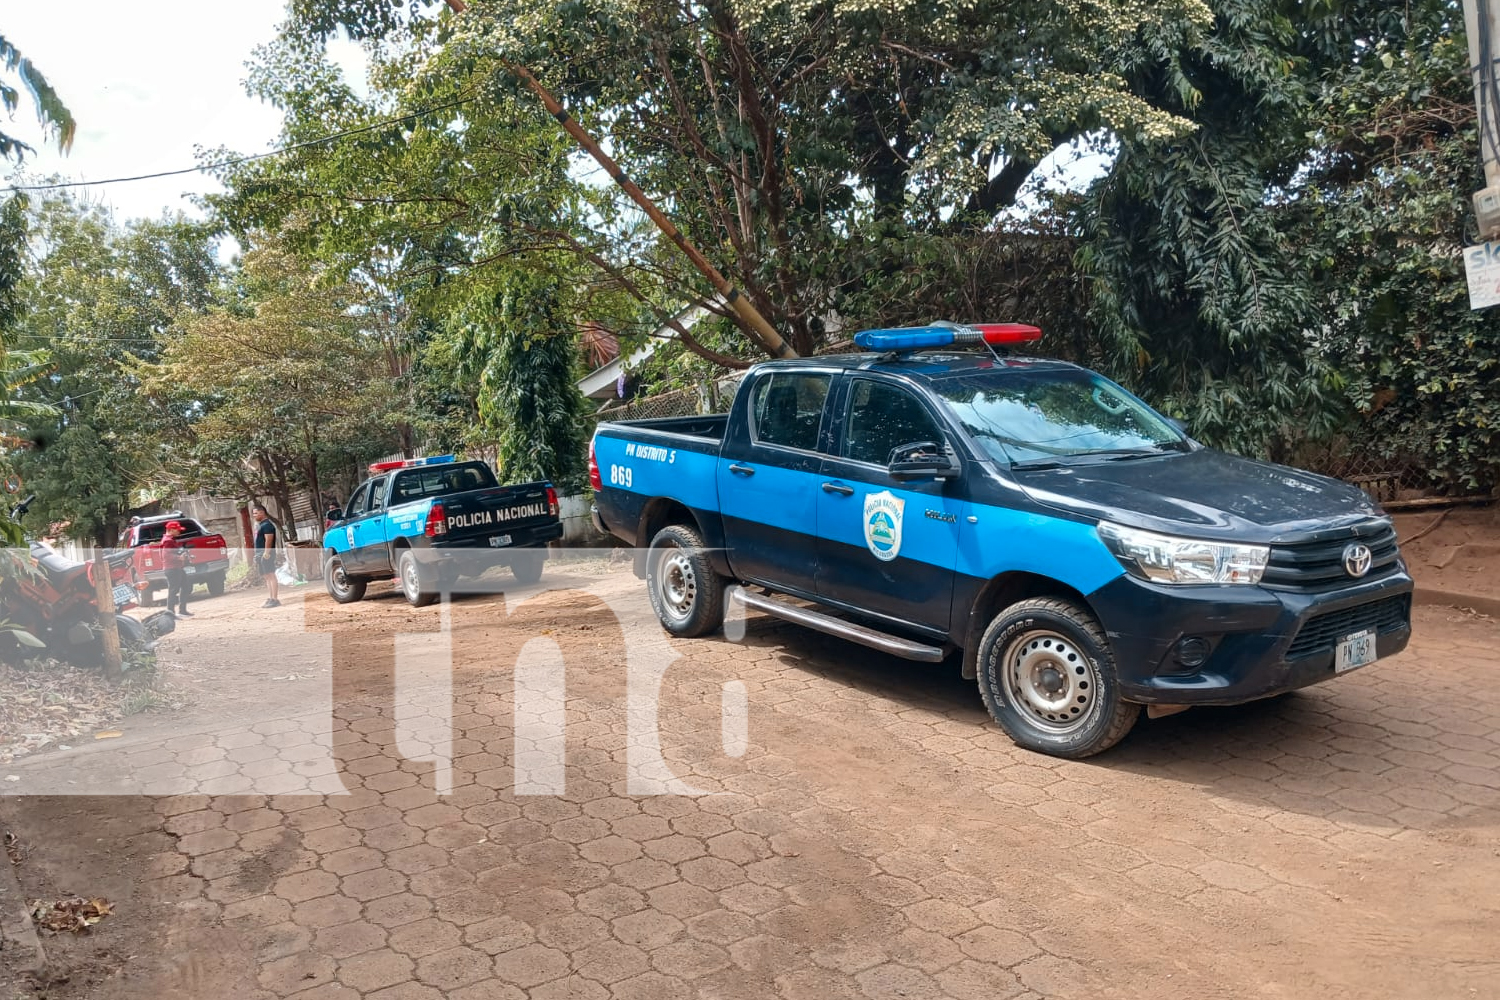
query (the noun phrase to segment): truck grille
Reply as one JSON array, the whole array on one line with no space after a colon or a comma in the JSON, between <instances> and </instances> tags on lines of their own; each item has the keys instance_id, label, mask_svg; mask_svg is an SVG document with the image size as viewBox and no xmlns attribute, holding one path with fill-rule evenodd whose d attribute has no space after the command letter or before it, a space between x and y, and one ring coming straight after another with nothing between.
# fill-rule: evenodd
<instances>
[{"instance_id":1,"label":"truck grille","mask_svg":"<svg viewBox=\"0 0 1500 1000\"><path fill-rule=\"evenodd\" d=\"M1410 595L1402 594L1365 604L1314 616L1303 624L1287 651L1286 659L1293 660L1331 651L1337 642L1348 635L1367 629L1374 629L1378 635L1397 631L1409 627L1410 609Z\"/></svg>"},{"instance_id":2,"label":"truck grille","mask_svg":"<svg viewBox=\"0 0 1500 1000\"><path fill-rule=\"evenodd\" d=\"M1390 523L1382 520L1372 520L1358 526L1352 535L1344 535L1336 539L1296 544L1271 546L1268 564L1262 579L1262 586L1304 592L1316 592L1336 589L1353 581L1343 566L1343 551L1352 542L1362 542L1370 548L1372 555L1370 570L1360 581L1377 579L1395 572L1399 564L1396 531Z\"/></svg>"}]
</instances>

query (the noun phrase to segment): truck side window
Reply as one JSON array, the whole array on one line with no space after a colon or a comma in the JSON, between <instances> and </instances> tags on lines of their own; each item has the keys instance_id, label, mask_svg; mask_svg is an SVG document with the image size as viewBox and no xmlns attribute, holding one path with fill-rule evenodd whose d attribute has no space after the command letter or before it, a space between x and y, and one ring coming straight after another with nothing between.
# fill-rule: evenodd
<instances>
[{"instance_id":1,"label":"truck side window","mask_svg":"<svg viewBox=\"0 0 1500 1000\"><path fill-rule=\"evenodd\" d=\"M755 442L811 451L817 449L819 428L832 376L826 373L776 372L761 380L754 388L751 403L752 428Z\"/></svg>"},{"instance_id":2,"label":"truck side window","mask_svg":"<svg viewBox=\"0 0 1500 1000\"><path fill-rule=\"evenodd\" d=\"M367 486L363 485L354 492L344 510L346 520L361 516L365 511L365 503L369 492Z\"/></svg>"},{"instance_id":3,"label":"truck side window","mask_svg":"<svg viewBox=\"0 0 1500 1000\"><path fill-rule=\"evenodd\" d=\"M894 449L902 445L922 441L942 443L945 439L941 429L917 397L903 388L867 378L855 380L850 396L843 456L849 460L886 466Z\"/></svg>"},{"instance_id":4,"label":"truck side window","mask_svg":"<svg viewBox=\"0 0 1500 1000\"><path fill-rule=\"evenodd\" d=\"M385 486L387 477L383 476L371 481L369 486L368 501L368 512L372 513L384 509L384 502Z\"/></svg>"}]
</instances>

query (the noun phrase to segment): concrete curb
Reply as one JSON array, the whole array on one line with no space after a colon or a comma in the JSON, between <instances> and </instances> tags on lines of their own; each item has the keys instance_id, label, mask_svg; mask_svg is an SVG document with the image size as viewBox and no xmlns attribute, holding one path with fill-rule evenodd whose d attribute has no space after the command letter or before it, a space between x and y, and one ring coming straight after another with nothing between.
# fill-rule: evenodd
<instances>
[{"instance_id":1,"label":"concrete curb","mask_svg":"<svg viewBox=\"0 0 1500 1000\"><path fill-rule=\"evenodd\" d=\"M1447 606L1470 609L1479 613L1500 618L1500 599L1417 587L1414 594L1414 604L1419 605L1428 605Z\"/></svg>"},{"instance_id":2,"label":"concrete curb","mask_svg":"<svg viewBox=\"0 0 1500 1000\"><path fill-rule=\"evenodd\" d=\"M46 955L27 908L15 868L0 848L0 947L7 959L17 971L31 975L40 983L46 983L48 970Z\"/></svg>"}]
</instances>

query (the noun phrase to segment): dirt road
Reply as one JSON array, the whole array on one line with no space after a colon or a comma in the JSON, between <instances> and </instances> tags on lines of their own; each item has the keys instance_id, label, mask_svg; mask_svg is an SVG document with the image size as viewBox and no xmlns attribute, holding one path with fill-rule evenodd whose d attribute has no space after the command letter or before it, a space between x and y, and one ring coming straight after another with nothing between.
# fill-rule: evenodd
<instances>
[{"instance_id":1,"label":"dirt road","mask_svg":"<svg viewBox=\"0 0 1500 1000\"><path fill-rule=\"evenodd\" d=\"M205 793L0 799L0 814L29 849L20 873L29 893L108 895L118 907L89 937L47 941L54 962L72 975L48 997L409 1000L413 998L956 997L1470 998L1500 996L1500 624L1454 612L1420 608L1411 650L1332 683L1269 703L1145 722L1117 750L1088 762L1062 762L1018 751L988 722L974 688L952 673L883 657L767 619L751 619L742 642L716 638L651 648L619 610L639 600L640 584L619 570L609 577L551 574L556 591L525 602L470 596L451 605L451 646L444 644L440 607L415 611L390 596L343 608L312 594L294 633L250 596L210 602L177 636L183 680L204 692L190 716L134 725L120 741L18 764L8 792L205 789ZM640 761L651 758L626 693L664 667L656 728L670 775L707 794L639 794ZM521 781L565 783L559 794L516 794L517 763L544 751L562 720L566 770L523 770ZM565 668L566 699L559 717L514 681L519 657L529 678ZM740 690L750 709L743 744L726 720ZM423 730L421 711L446 726L454 733L447 747Z\"/></svg>"}]
</instances>

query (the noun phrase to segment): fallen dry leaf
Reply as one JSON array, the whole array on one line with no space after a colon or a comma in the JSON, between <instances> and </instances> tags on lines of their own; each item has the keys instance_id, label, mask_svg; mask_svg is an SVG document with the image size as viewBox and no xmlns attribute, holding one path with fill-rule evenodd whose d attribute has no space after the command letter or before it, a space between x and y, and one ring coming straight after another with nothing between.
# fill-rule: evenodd
<instances>
[{"instance_id":1,"label":"fallen dry leaf","mask_svg":"<svg viewBox=\"0 0 1500 1000\"><path fill-rule=\"evenodd\" d=\"M28 912L38 927L53 934L64 932L77 933L86 932L112 912L112 906L106 899L100 898L85 899L81 897L72 897L52 902L36 899L27 901Z\"/></svg>"},{"instance_id":2,"label":"fallen dry leaf","mask_svg":"<svg viewBox=\"0 0 1500 1000\"><path fill-rule=\"evenodd\" d=\"M117 738L121 737L123 735L121 731L110 730L112 731L107 731L96 733L94 738L97 740L101 740Z\"/></svg>"}]
</instances>

